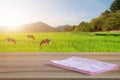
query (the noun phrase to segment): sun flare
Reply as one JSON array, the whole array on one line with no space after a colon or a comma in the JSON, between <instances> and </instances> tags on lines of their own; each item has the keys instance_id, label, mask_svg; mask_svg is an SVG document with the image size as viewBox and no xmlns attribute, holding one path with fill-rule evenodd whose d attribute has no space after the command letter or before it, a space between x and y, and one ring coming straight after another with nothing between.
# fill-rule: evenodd
<instances>
[{"instance_id":1,"label":"sun flare","mask_svg":"<svg viewBox=\"0 0 120 80\"><path fill-rule=\"evenodd\" d=\"M6 30L14 30L18 29L18 24L15 22L8 22L7 24L6 22L4 26Z\"/></svg>"},{"instance_id":2,"label":"sun flare","mask_svg":"<svg viewBox=\"0 0 120 80\"><path fill-rule=\"evenodd\" d=\"M14 19L14 15L13 17L12 15L13 18L3 18L3 20L1 20L1 22L2 26L6 29L4 30L10 31L14 30L18 30L19 26L20 24L21 26L21 21L18 19Z\"/></svg>"}]
</instances>

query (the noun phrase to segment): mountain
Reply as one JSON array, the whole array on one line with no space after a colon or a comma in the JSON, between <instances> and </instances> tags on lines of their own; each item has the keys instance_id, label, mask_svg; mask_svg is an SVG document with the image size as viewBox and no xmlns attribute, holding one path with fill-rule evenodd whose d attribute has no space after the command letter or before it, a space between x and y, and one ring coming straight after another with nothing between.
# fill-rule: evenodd
<instances>
[{"instance_id":1,"label":"mountain","mask_svg":"<svg viewBox=\"0 0 120 80\"><path fill-rule=\"evenodd\" d=\"M20 27L18 29L14 30L5 29L7 28L3 26L0 26L0 31L1 33L6 32L4 33L9 32L7 33L12 32L16 32L14 33L19 32L52 32L56 31L54 27L52 27L45 23L41 22L38 22L34 23L27 24L21 25L16 27Z\"/></svg>"},{"instance_id":2,"label":"mountain","mask_svg":"<svg viewBox=\"0 0 120 80\"><path fill-rule=\"evenodd\" d=\"M51 32L55 31L55 28L52 27L45 23L41 22L37 22L35 23L28 24L22 25L20 26L20 30L18 31L23 32Z\"/></svg>"},{"instance_id":3,"label":"mountain","mask_svg":"<svg viewBox=\"0 0 120 80\"><path fill-rule=\"evenodd\" d=\"M61 31L62 31L67 27L70 25L59 25L61 26L57 26L56 29L56 30Z\"/></svg>"}]
</instances>

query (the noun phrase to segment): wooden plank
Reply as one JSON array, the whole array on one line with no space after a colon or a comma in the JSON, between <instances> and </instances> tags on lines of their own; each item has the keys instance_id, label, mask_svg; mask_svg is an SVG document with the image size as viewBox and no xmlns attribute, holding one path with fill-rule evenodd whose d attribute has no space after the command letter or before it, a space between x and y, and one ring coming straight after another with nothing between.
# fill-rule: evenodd
<instances>
[{"instance_id":1,"label":"wooden plank","mask_svg":"<svg viewBox=\"0 0 120 80\"><path fill-rule=\"evenodd\" d=\"M80 80L102 80L100 79L104 80L108 79L110 80L114 79L115 80L119 80L120 78L120 67L116 70L111 71L100 74L99 75L91 76L76 72L60 68L54 66L48 65L49 60L63 59L68 58L74 56L76 56L86 58L98 60L112 63L116 64L120 66L120 53L0 53L0 79L7 80L13 79L14 80L47 80Z\"/></svg>"}]
</instances>

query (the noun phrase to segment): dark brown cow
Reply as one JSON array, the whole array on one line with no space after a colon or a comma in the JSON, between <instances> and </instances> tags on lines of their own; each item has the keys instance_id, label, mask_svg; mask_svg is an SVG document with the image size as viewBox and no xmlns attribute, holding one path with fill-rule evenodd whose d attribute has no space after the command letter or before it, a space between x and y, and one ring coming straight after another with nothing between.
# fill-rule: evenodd
<instances>
[{"instance_id":1,"label":"dark brown cow","mask_svg":"<svg viewBox=\"0 0 120 80\"><path fill-rule=\"evenodd\" d=\"M35 37L32 35L27 35L27 38L35 40Z\"/></svg>"},{"instance_id":2,"label":"dark brown cow","mask_svg":"<svg viewBox=\"0 0 120 80\"><path fill-rule=\"evenodd\" d=\"M50 44L51 40L49 39L45 39L40 42L40 46L42 46L44 44Z\"/></svg>"},{"instance_id":3,"label":"dark brown cow","mask_svg":"<svg viewBox=\"0 0 120 80\"><path fill-rule=\"evenodd\" d=\"M11 42L15 44L16 44L16 40L14 38L10 38L10 37L6 39L7 42Z\"/></svg>"}]
</instances>

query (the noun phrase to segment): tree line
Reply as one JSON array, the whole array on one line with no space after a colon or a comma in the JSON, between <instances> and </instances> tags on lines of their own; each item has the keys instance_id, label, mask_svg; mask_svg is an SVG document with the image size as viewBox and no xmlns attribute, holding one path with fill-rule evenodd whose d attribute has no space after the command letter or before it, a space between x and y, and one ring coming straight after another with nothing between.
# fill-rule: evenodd
<instances>
[{"instance_id":1,"label":"tree line","mask_svg":"<svg viewBox=\"0 0 120 80\"><path fill-rule=\"evenodd\" d=\"M85 21L82 22L78 25L70 26L68 26L63 30L66 31L72 32L70 31L79 32L89 32L104 31L119 30L120 30L120 0L115 0L111 5L109 9L110 10L106 10L102 13L101 14L99 17L93 19L89 22L85 22Z\"/></svg>"}]
</instances>

